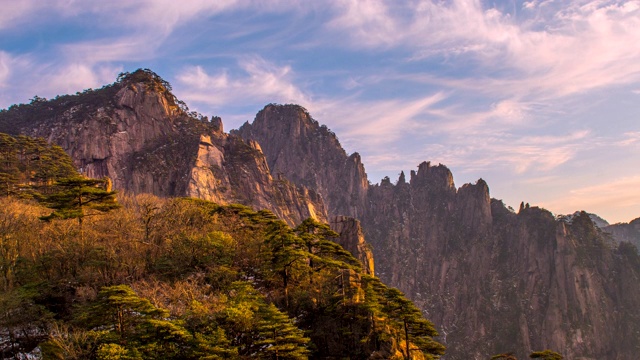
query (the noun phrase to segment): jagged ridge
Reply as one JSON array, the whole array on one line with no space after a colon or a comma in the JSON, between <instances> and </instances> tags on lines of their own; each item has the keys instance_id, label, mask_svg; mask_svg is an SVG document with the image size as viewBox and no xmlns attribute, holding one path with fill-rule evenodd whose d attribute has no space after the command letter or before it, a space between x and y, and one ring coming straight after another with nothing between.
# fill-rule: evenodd
<instances>
[{"instance_id":1,"label":"jagged ridge","mask_svg":"<svg viewBox=\"0 0 640 360\"><path fill-rule=\"evenodd\" d=\"M114 188L134 193L150 193L160 196L191 196L224 204L241 203L257 209L269 209L293 226L309 216L326 222L326 213L323 203L315 193L294 185L282 177L272 177L260 146L224 133L221 120L215 116L213 120L188 112L188 108L171 93L170 85L150 70L139 70L132 73L121 74L117 82L97 90L90 90L74 95L61 96L49 101L39 98L28 105L16 105L0 112L0 131L45 138L49 142L61 146L72 158L76 167L86 176L97 178L108 176L113 180Z\"/></svg>"},{"instance_id":2,"label":"jagged ridge","mask_svg":"<svg viewBox=\"0 0 640 360\"><path fill-rule=\"evenodd\" d=\"M598 359L605 358L636 359L635 347L640 346L638 316L635 310L640 304L640 270L637 253L624 244L614 248L609 238L596 227L587 214L578 214L571 224L556 220L548 211L534 207L526 207L516 214L506 208L502 202L490 198L488 185L482 180L456 188L450 171L443 165L420 164L417 172L412 170L408 183L403 172L395 185L387 178L377 185L367 185L366 174L358 156L355 173L342 170L350 160L335 138L327 138L327 132L300 107L269 105L258 114L253 124L245 124L238 131L241 136L265 144L264 151L274 173L281 173L314 189L325 199L348 199L349 205L331 200L326 202L330 216L343 214L357 217L362 223L366 238L373 245L377 275L407 293L439 327L450 350L447 359L486 358L492 354L514 351L520 358L526 356L529 349L554 348L569 358ZM294 174L314 174L300 178Z\"/></svg>"}]
</instances>

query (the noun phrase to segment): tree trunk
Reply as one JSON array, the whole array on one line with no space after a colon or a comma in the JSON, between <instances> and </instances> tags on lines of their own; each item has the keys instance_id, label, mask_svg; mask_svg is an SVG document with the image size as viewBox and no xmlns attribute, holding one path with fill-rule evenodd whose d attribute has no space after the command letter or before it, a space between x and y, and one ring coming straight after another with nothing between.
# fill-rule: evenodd
<instances>
[{"instance_id":1,"label":"tree trunk","mask_svg":"<svg viewBox=\"0 0 640 360\"><path fill-rule=\"evenodd\" d=\"M406 359L409 360L410 360L410 347L409 343L408 328L407 323L408 322L404 321L405 338L406 352Z\"/></svg>"}]
</instances>

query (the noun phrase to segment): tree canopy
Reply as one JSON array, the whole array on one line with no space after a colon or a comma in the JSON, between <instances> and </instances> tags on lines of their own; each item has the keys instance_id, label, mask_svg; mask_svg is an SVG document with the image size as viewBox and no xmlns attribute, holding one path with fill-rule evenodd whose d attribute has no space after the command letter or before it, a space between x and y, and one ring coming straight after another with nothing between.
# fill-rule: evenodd
<instances>
[{"instance_id":1,"label":"tree canopy","mask_svg":"<svg viewBox=\"0 0 640 360\"><path fill-rule=\"evenodd\" d=\"M1 198L0 220L0 262L3 266L0 304L9 316L0 316L0 325L14 339L10 345L0 345L5 354L28 354L38 345L45 359L154 359L161 355L165 359L285 359L334 358L369 359L374 353L390 359L395 354L413 357L423 354L426 359L438 359L445 349L435 339L436 333L432 325L402 293L386 286L377 278L363 273L357 259L329 239L336 236L326 225L309 219L293 230L268 211L257 212L240 205L224 206L196 199L161 199L143 195L135 196L119 195L120 208L106 207L107 212L87 206L101 203L81 201L85 208L78 208L77 195L92 196L109 192L98 182L79 179L67 182L58 180L56 193L73 192L73 196L52 196L48 198L65 200L50 221L39 221L42 216L51 216L48 208L12 197ZM75 218L80 210L102 214L83 217L83 234L76 232L74 222L54 220L58 218ZM92 191L78 191L87 186Z\"/></svg>"}]
</instances>

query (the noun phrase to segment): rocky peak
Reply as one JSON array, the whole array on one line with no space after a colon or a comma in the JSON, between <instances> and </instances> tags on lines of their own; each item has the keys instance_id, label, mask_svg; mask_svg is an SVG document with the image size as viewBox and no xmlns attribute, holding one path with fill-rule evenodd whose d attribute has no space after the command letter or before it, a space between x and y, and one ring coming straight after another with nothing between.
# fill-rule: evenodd
<instances>
[{"instance_id":1,"label":"rocky peak","mask_svg":"<svg viewBox=\"0 0 640 360\"><path fill-rule=\"evenodd\" d=\"M456 195L456 208L457 216L463 227L475 233L484 233L488 231L492 222L491 200L489 194L489 188L487 184L483 179L479 179L475 184L465 184L459 189Z\"/></svg>"},{"instance_id":2,"label":"rocky peak","mask_svg":"<svg viewBox=\"0 0 640 360\"><path fill-rule=\"evenodd\" d=\"M359 221L353 218L345 216L335 216L330 219L329 224L332 230L339 234L339 236L335 241L341 245L345 249L353 254L361 263L365 274L374 275L374 260L370 245L366 242L362 228Z\"/></svg>"},{"instance_id":3,"label":"rocky peak","mask_svg":"<svg viewBox=\"0 0 640 360\"><path fill-rule=\"evenodd\" d=\"M310 137L304 138L294 131L269 133L266 122L277 128L281 122L272 109L241 129L242 136L254 139L262 145L273 172L278 171L322 194L330 205L330 214L348 214L359 219L368 242L372 244L376 262L376 274L411 297L435 323L449 348L447 359L487 358L492 354L514 351L519 358L528 355L519 349L556 348L568 358L608 358L633 359L638 341L633 331L638 331L635 310L640 304L640 268L631 260L614 261L614 250L590 219L573 224L557 221L549 211L525 203L517 214L500 201L490 199L488 184L481 179L474 184L466 184L456 190L451 172L444 166L424 162L410 174L409 183L402 172L395 185L387 177L378 185L365 185L364 167L355 153L349 162L343 152L332 153L330 149L341 149L336 141L320 140L320 126L312 124L305 130ZM351 164L345 172L344 163Z\"/></svg>"},{"instance_id":4,"label":"rocky peak","mask_svg":"<svg viewBox=\"0 0 640 360\"><path fill-rule=\"evenodd\" d=\"M326 222L326 211L320 196L283 178L273 179L259 143L253 141L245 142L241 138L223 133L222 119L213 116L211 123L208 118L187 110L187 106L172 94L170 84L151 71L146 69L120 75L117 82L97 90L90 90L74 95L60 96L53 100L18 106L0 113L0 128L11 128L13 133L20 133L43 138L62 147L72 158L76 167L86 176L99 178L105 176L112 178L115 189L138 193L150 193L160 196L191 196L222 203L241 203L257 209L269 209L292 226L311 216Z\"/></svg>"},{"instance_id":5,"label":"rocky peak","mask_svg":"<svg viewBox=\"0 0 640 360\"><path fill-rule=\"evenodd\" d=\"M400 174L398 180L396 184L398 185L402 185L406 184L406 180L405 175L403 170Z\"/></svg>"},{"instance_id":6,"label":"rocky peak","mask_svg":"<svg viewBox=\"0 0 640 360\"><path fill-rule=\"evenodd\" d=\"M455 191L455 187L452 173L446 166L439 164L436 166L431 166L431 162L425 161L419 165L417 173L412 170L411 175L410 184L416 186L424 186L436 190Z\"/></svg>"},{"instance_id":7,"label":"rocky peak","mask_svg":"<svg viewBox=\"0 0 640 360\"><path fill-rule=\"evenodd\" d=\"M623 242L627 242L635 245L635 247L640 249L640 218L638 218L633 220L628 223L619 223L602 227L603 231L611 235L615 241L619 243Z\"/></svg>"},{"instance_id":8,"label":"rocky peak","mask_svg":"<svg viewBox=\"0 0 640 360\"><path fill-rule=\"evenodd\" d=\"M273 175L281 174L297 184L316 191L322 196L330 214L356 216L362 215L368 182L359 153L348 156L340 144L335 134L312 118L304 108L296 105L282 105L270 104L260 111L252 123L246 123L236 131L231 133L237 134L246 140L254 140L260 143Z\"/></svg>"}]
</instances>

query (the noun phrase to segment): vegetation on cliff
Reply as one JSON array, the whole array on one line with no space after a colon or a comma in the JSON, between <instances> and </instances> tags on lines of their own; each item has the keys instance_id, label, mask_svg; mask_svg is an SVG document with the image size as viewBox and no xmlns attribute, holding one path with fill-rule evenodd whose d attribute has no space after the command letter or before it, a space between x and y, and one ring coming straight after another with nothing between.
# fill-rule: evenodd
<instances>
[{"instance_id":1,"label":"vegetation on cliff","mask_svg":"<svg viewBox=\"0 0 640 360\"><path fill-rule=\"evenodd\" d=\"M56 180L77 174L71 160L65 152L58 146L48 144L44 139L27 137L21 135L14 137L0 132L0 195L27 198L32 197L38 193L47 192L47 188Z\"/></svg>"},{"instance_id":2,"label":"vegetation on cliff","mask_svg":"<svg viewBox=\"0 0 640 360\"><path fill-rule=\"evenodd\" d=\"M120 195L119 208L109 203L108 209L74 208L57 216L48 216L52 210L33 200L10 196L0 197L0 351L5 358L18 358L37 349L43 359L287 359L325 358L438 359L445 348L433 339L437 334L433 326L403 294L362 271L361 265L352 255L330 239L338 236L328 226L310 219L293 229L267 211L256 212L240 205L223 206L195 199L162 199L147 195L130 196ZM52 182L52 194L69 191L63 187L71 180L62 178ZM67 220L66 212L83 212L82 222Z\"/></svg>"},{"instance_id":3,"label":"vegetation on cliff","mask_svg":"<svg viewBox=\"0 0 640 360\"><path fill-rule=\"evenodd\" d=\"M256 212L241 206L221 206L208 202L189 199L164 200L147 195L120 198L123 207L100 216L85 218L82 237L77 222L61 220L43 222L39 218L49 210L14 198L1 198L0 215L2 286L0 324L5 339L2 351L11 356L28 352L39 345L44 358L87 359L138 358L247 358L288 359L345 357L365 359L376 353L381 358L412 358L424 352L426 358L438 358L444 348L433 339L437 335L432 324L423 318L420 311L397 290L387 287L376 278L363 274L357 259L327 238L337 236L325 225L309 220L294 230L266 211Z\"/></svg>"},{"instance_id":4,"label":"vegetation on cliff","mask_svg":"<svg viewBox=\"0 0 640 360\"><path fill-rule=\"evenodd\" d=\"M112 109L118 107L116 95L121 89L128 86L132 87L136 84L142 84L146 91L157 94L165 99L169 107L187 118L200 121L189 122L189 126L201 128L205 125L219 127L219 118L214 116L215 124L209 123L209 118L189 109L187 105L173 94L171 85L157 74L149 69L137 69L137 71L120 73L116 82L104 86L98 89L87 89L76 94L60 95L52 99L48 99L35 95L28 104L15 104L6 109L0 109L0 131L12 134L18 134L22 128L33 128L50 119L71 116L79 119L94 115L98 108L108 108Z\"/></svg>"}]
</instances>

